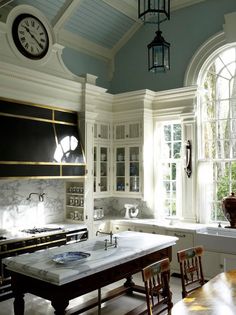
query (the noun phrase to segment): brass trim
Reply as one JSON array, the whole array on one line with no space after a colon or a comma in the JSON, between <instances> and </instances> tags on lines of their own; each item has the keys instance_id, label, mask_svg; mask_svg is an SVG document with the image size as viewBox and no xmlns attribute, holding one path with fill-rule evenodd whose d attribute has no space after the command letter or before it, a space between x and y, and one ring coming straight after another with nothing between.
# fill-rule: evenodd
<instances>
[{"instance_id":1,"label":"brass trim","mask_svg":"<svg viewBox=\"0 0 236 315\"><path fill-rule=\"evenodd\" d=\"M61 124L66 125L77 126L77 124L76 123L72 123L61 121L46 119L42 118L38 118L31 116L16 115L2 112L0 112L0 116L10 117L14 117L14 118L30 120L44 122L48 123Z\"/></svg>"},{"instance_id":2,"label":"brass trim","mask_svg":"<svg viewBox=\"0 0 236 315\"><path fill-rule=\"evenodd\" d=\"M66 238L61 238L63 239L54 240L47 242L41 243L37 243L33 245L27 246L22 247L9 250L3 251L1 251L1 254L5 254L21 251L27 249L41 247L54 243L60 243L65 241L66 243Z\"/></svg>"},{"instance_id":3,"label":"brass trim","mask_svg":"<svg viewBox=\"0 0 236 315\"><path fill-rule=\"evenodd\" d=\"M60 112L75 113L79 113L76 111L67 109L58 107L54 107L47 105L38 104L25 101L21 100L14 99L8 98L0 97L0 101L5 101L10 102L16 104L20 104L24 105L37 107L42 108L53 110L62 111Z\"/></svg>"},{"instance_id":4,"label":"brass trim","mask_svg":"<svg viewBox=\"0 0 236 315\"><path fill-rule=\"evenodd\" d=\"M0 164L9 165L43 165L60 166L84 166L87 164L83 163L76 163L54 162L39 162L21 161L0 161Z\"/></svg>"}]
</instances>

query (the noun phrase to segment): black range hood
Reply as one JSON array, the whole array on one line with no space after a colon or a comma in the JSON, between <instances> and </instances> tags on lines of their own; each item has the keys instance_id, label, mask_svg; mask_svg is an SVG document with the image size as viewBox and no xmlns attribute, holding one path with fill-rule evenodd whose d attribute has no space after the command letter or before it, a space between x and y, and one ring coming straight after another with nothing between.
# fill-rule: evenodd
<instances>
[{"instance_id":1,"label":"black range hood","mask_svg":"<svg viewBox=\"0 0 236 315\"><path fill-rule=\"evenodd\" d=\"M76 112L55 108L18 102L14 102L4 99L0 99L0 178L24 177L31 178L45 178L76 177L85 175L85 159L79 135L78 124L78 117Z\"/></svg>"}]
</instances>

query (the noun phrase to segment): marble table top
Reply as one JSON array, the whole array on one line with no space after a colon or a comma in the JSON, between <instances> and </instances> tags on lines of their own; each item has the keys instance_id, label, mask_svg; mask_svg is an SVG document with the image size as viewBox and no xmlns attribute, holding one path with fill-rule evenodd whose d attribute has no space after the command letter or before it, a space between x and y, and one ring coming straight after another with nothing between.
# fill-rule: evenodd
<instances>
[{"instance_id":1,"label":"marble table top","mask_svg":"<svg viewBox=\"0 0 236 315\"><path fill-rule=\"evenodd\" d=\"M32 253L23 254L18 256L5 258L3 262L7 267L7 269L45 281L53 284L60 285L88 276L92 274L120 264L139 257L170 246L174 245L178 239L178 238L170 236L154 234L127 231L125 232L117 233L112 237L116 236L118 245L117 248L110 247L105 251L105 240L109 236L99 236L94 239L86 241L43 250ZM66 253L67 252L83 252L91 254L87 258L61 264L54 261L55 255Z\"/></svg>"}]
</instances>

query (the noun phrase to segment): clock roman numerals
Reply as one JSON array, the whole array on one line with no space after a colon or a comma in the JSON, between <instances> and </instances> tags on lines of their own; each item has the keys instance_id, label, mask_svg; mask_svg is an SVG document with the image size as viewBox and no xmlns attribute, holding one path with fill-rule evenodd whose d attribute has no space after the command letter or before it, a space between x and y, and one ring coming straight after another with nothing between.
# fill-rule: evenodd
<instances>
[{"instance_id":1,"label":"clock roman numerals","mask_svg":"<svg viewBox=\"0 0 236 315\"><path fill-rule=\"evenodd\" d=\"M34 59L40 59L44 57L47 53L49 45L49 38L46 29L40 20L36 17L29 14L20 14L13 23L12 29L12 33L14 41L17 47L22 54L29 58Z\"/></svg>"}]
</instances>

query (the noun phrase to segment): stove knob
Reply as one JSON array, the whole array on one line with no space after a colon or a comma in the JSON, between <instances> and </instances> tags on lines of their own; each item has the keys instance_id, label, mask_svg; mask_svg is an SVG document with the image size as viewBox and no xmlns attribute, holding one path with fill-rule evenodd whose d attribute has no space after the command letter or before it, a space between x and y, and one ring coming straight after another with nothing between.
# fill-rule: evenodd
<instances>
[{"instance_id":1,"label":"stove knob","mask_svg":"<svg viewBox=\"0 0 236 315\"><path fill-rule=\"evenodd\" d=\"M7 245L6 244L2 246L2 251L7 251Z\"/></svg>"},{"instance_id":2,"label":"stove knob","mask_svg":"<svg viewBox=\"0 0 236 315\"><path fill-rule=\"evenodd\" d=\"M39 238L36 240L38 245L39 244L41 243L41 239Z\"/></svg>"},{"instance_id":3,"label":"stove knob","mask_svg":"<svg viewBox=\"0 0 236 315\"><path fill-rule=\"evenodd\" d=\"M46 237L47 241L50 241L50 237L48 236Z\"/></svg>"},{"instance_id":4,"label":"stove knob","mask_svg":"<svg viewBox=\"0 0 236 315\"><path fill-rule=\"evenodd\" d=\"M46 240L45 237L42 237L41 240L43 244Z\"/></svg>"},{"instance_id":5,"label":"stove knob","mask_svg":"<svg viewBox=\"0 0 236 315\"><path fill-rule=\"evenodd\" d=\"M26 246L26 242L24 241L22 241L22 247L25 247Z\"/></svg>"}]
</instances>

